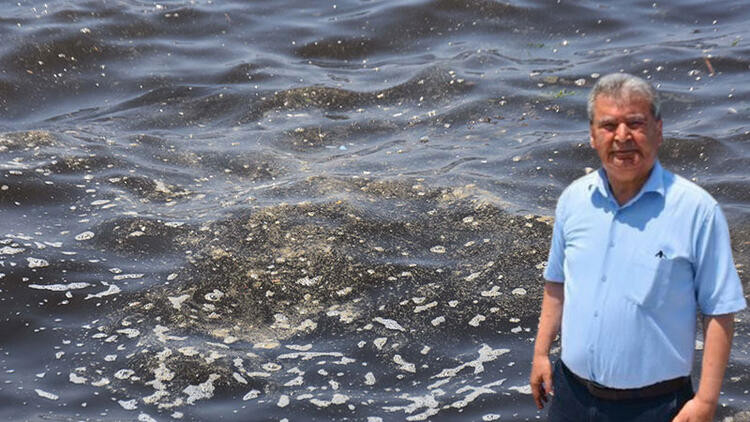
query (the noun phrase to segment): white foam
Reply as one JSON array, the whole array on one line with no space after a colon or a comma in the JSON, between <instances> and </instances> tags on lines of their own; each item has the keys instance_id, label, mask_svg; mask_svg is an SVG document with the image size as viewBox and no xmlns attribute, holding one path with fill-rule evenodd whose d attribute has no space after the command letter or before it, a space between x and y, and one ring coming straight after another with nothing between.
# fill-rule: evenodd
<instances>
[{"instance_id":1,"label":"white foam","mask_svg":"<svg viewBox=\"0 0 750 422\"><path fill-rule=\"evenodd\" d=\"M113 284L109 285L108 289L104 291L94 294L89 294L85 297L85 301L86 300L93 298L100 298L120 293L121 289L117 286Z\"/></svg>"},{"instance_id":2,"label":"white foam","mask_svg":"<svg viewBox=\"0 0 750 422\"><path fill-rule=\"evenodd\" d=\"M407 331L396 321L391 319L387 319L379 317L377 317L372 320L383 325L388 329L402 331Z\"/></svg>"},{"instance_id":3,"label":"white foam","mask_svg":"<svg viewBox=\"0 0 750 422\"><path fill-rule=\"evenodd\" d=\"M31 284L27 287L34 289L42 290L59 291L66 291L71 290L82 289L91 286L91 284L84 282L73 282L75 283L63 284L55 284L47 285Z\"/></svg>"},{"instance_id":4,"label":"white foam","mask_svg":"<svg viewBox=\"0 0 750 422\"><path fill-rule=\"evenodd\" d=\"M39 389L34 390L40 397L45 398L51 400L58 400L59 396L55 394Z\"/></svg>"}]
</instances>

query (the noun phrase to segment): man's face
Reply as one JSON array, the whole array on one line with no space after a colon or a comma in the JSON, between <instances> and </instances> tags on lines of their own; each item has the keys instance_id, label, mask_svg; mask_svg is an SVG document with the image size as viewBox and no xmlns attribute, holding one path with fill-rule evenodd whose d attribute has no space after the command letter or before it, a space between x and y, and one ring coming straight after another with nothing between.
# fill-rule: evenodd
<instances>
[{"instance_id":1,"label":"man's face","mask_svg":"<svg viewBox=\"0 0 750 422\"><path fill-rule=\"evenodd\" d=\"M624 98L615 98L599 94L595 99L593 120L590 126L590 144L597 151L611 184L644 184L657 158L657 151L662 142L662 121L655 119L650 110L650 103L642 97L634 95Z\"/></svg>"}]
</instances>

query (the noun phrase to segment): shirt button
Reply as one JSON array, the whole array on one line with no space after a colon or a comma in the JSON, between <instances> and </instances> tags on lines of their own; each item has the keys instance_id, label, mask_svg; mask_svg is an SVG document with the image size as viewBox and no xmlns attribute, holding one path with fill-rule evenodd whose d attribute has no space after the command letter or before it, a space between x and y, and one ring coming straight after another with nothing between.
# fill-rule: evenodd
<instances>
[{"instance_id":1,"label":"shirt button","mask_svg":"<svg viewBox=\"0 0 750 422\"><path fill-rule=\"evenodd\" d=\"M598 317L598 311L595 311L593 315L594 317Z\"/></svg>"},{"instance_id":2,"label":"shirt button","mask_svg":"<svg viewBox=\"0 0 750 422\"><path fill-rule=\"evenodd\" d=\"M606 282L606 276L602 276L601 279L602 282Z\"/></svg>"},{"instance_id":3,"label":"shirt button","mask_svg":"<svg viewBox=\"0 0 750 422\"><path fill-rule=\"evenodd\" d=\"M614 242L611 241L609 244L610 249L612 247L614 247Z\"/></svg>"}]
</instances>

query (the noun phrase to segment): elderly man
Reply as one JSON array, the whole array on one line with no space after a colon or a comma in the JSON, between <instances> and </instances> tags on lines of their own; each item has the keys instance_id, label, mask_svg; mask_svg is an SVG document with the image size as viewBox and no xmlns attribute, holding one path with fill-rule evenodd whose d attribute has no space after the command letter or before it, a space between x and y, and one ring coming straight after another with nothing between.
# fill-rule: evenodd
<instances>
[{"instance_id":1,"label":"elderly man","mask_svg":"<svg viewBox=\"0 0 750 422\"><path fill-rule=\"evenodd\" d=\"M659 96L648 82L628 74L611 74L599 79L589 96L590 141L604 167L573 182L559 197L548 264L544 274L546 281L530 381L536 405L541 409L551 393L549 421L712 421L716 408L733 335L733 314L746 306L741 284L733 262L727 223L716 201L700 187L662 168L656 155L663 138ZM697 309L704 315L704 348L700 384L694 395L690 379L695 342ZM553 368L548 353L558 331L561 331L561 358Z\"/></svg>"}]
</instances>

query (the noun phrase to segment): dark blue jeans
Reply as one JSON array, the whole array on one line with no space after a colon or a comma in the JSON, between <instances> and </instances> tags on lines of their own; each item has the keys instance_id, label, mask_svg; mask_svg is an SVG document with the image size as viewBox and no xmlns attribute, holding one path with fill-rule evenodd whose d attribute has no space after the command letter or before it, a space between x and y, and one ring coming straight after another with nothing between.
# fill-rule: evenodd
<instances>
[{"instance_id":1,"label":"dark blue jeans","mask_svg":"<svg viewBox=\"0 0 750 422\"><path fill-rule=\"evenodd\" d=\"M555 365L553 378L554 394L550 404L548 420L552 422L583 422L588 421L595 422L648 422L671 421L685 403L693 397L694 393L691 385L675 392L648 399L618 400L610 400L600 399L591 395L585 386L573 378L565 374L560 360Z\"/></svg>"}]
</instances>

